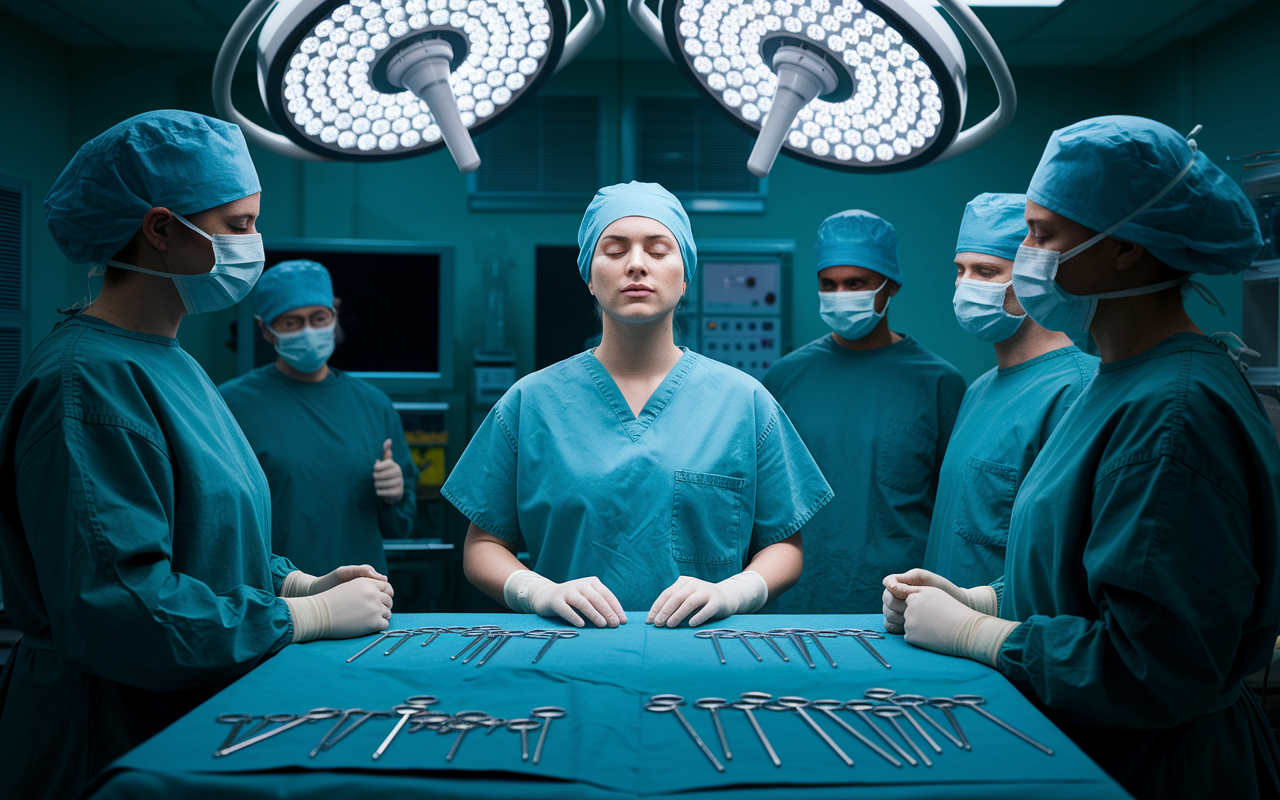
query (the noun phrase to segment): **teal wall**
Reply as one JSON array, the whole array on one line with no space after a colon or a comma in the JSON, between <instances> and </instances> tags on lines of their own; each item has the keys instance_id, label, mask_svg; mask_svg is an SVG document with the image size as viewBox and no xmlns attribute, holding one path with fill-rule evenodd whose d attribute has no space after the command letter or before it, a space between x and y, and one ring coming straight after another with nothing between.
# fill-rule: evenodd
<instances>
[{"instance_id":1,"label":"teal wall","mask_svg":"<svg viewBox=\"0 0 1280 800\"><path fill-rule=\"evenodd\" d=\"M812 237L824 216L844 208L863 207L888 218L897 228L907 285L892 304L892 328L912 335L958 366L970 381L995 363L991 348L960 333L951 312L953 242L964 203L979 191L1022 191L1052 130L1082 118L1110 112L1155 116L1181 130L1203 122L1200 145L1213 159L1280 145L1280 106L1258 87L1280 71L1280 51L1273 44L1280 27L1280 6L1255 10L1189 42L1180 43L1130 69L1016 69L1020 107L1012 126L980 149L943 164L887 176L849 176L780 158L771 176L767 212L761 215L694 214L692 223L698 237L754 237L797 241L792 291L793 345L825 333L817 312ZM580 214L468 212L464 180L445 151L412 160L368 165L297 162L254 150L264 189L260 229L267 235L447 240L457 244L457 387L470 387L470 351L484 344L484 285L474 270L473 232L486 228L504 230L517 263L508 288L508 337L522 373L533 369L533 260L535 245L573 243ZM39 125L0 125L0 169L30 179L37 203L75 146L128 115L158 107L179 107L208 113L212 55L68 50L0 13L0 28L20 32L0 55L0 67L24 79L0 83L0 99ZM545 91L599 90L608 97L609 142L618 142L618 91L688 91L686 83L667 62L630 59L602 70L603 62L578 62L551 81ZM55 319L49 309L83 296L82 268L68 269L51 245L36 214L32 293L37 338ZM179 337L217 382L234 375L234 355L225 347L233 311L185 320ZM1196 299L1188 304L1197 322L1210 331L1240 329L1239 278L1207 280L1229 311L1225 320ZM975 120L995 107L990 81L976 66L973 80L970 119ZM257 117L253 73L238 74L235 94L243 111ZM618 178L616 145L611 145L610 181Z\"/></svg>"},{"instance_id":2,"label":"teal wall","mask_svg":"<svg viewBox=\"0 0 1280 800\"><path fill-rule=\"evenodd\" d=\"M27 221L29 248L27 291L31 335L27 342L28 351L60 317L52 309L67 305L85 295L84 271L78 284L68 282L72 272L44 228L42 200L70 156L67 52L61 44L25 24L0 14L0 29L6 33L4 47L0 48L0 88L0 108L4 109L0 130L0 179L16 178L28 188Z\"/></svg>"}]
</instances>

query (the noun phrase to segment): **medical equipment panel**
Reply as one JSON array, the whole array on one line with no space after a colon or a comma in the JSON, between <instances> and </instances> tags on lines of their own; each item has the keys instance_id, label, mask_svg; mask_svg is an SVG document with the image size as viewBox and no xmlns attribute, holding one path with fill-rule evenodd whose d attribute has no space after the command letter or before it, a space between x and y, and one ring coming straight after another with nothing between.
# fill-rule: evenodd
<instances>
[{"instance_id":1,"label":"medical equipment panel","mask_svg":"<svg viewBox=\"0 0 1280 800\"><path fill-rule=\"evenodd\" d=\"M338 344L328 364L372 383L392 395L405 396L428 390L453 388L453 291L454 249L451 244L411 241L339 239L269 239L266 243L267 270L284 260L310 259L325 265L332 277L339 329ZM275 361L276 354L260 333L254 317L256 308L253 295L239 307L236 338L238 373Z\"/></svg>"},{"instance_id":2,"label":"medical equipment panel","mask_svg":"<svg viewBox=\"0 0 1280 800\"><path fill-rule=\"evenodd\" d=\"M1250 369L1247 376L1254 386L1280 386L1280 243L1276 240L1280 231L1280 164L1272 164L1248 171L1241 183L1254 209L1262 233L1263 245L1250 268L1244 271L1242 289L1242 338L1249 347L1259 353L1259 357L1243 356Z\"/></svg>"}]
</instances>

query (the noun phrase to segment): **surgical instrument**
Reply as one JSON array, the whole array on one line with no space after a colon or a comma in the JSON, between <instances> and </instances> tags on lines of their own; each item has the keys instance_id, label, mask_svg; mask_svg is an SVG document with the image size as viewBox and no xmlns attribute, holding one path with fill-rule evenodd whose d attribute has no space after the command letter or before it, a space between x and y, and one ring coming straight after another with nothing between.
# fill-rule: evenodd
<instances>
[{"instance_id":1,"label":"surgical instrument","mask_svg":"<svg viewBox=\"0 0 1280 800\"><path fill-rule=\"evenodd\" d=\"M871 713L877 716L887 719L899 734L908 744L922 763L927 767L933 767L932 762L924 752L900 725L897 721L896 716L906 716L906 710L899 706L889 703L874 706Z\"/></svg>"},{"instance_id":2,"label":"surgical instrument","mask_svg":"<svg viewBox=\"0 0 1280 800\"><path fill-rule=\"evenodd\" d=\"M730 703L727 707L743 711L776 768L781 766L781 762L777 754L755 718L753 710L761 704L744 698Z\"/></svg>"},{"instance_id":3,"label":"surgical instrument","mask_svg":"<svg viewBox=\"0 0 1280 800\"><path fill-rule=\"evenodd\" d=\"M577 638L580 634L575 631L569 631L554 629L548 630L536 630L527 632L523 635L528 638L547 639L547 641L532 660L531 664L537 664L550 649L553 644L559 639L564 638Z\"/></svg>"},{"instance_id":4,"label":"surgical instrument","mask_svg":"<svg viewBox=\"0 0 1280 800\"><path fill-rule=\"evenodd\" d=\"M898 696L894 690L883 688L873 688L865 691L863 696L869 699L882 701L903 708L903 716L922 737L934 750L938 754L942 754L943 750L915 719L909 712L909 707L898 702Z\"/></svg>"},{"instance_id":5,"label":"surgical instrument","mask_svg":"<svg viewBox=\"0 0 1280 800\"><path fill-rule=\"evenodd\" d=\"M917 766L918 762L900 746L881 728L875 722L867 712L871 711L876 707L874 703L863 700L849 700L844 705L844 710L852 712L856 714L887 744L905 761L912 766Z\"/></svg>"},{"instance_id":6,"label":"surgical instrument","mask_svg":"<svg viewBox=\"0 0 1280 800\"><path fill-rule=\"evenodd\" d=\"M1049 755L1054 755L1054 751L1024 733L1013 727L981 707L987 701L983 697L976 695L960 694L950 699L957 705L964 706L971 708L1006 730Z\"/></svg>"},{"instance_id":7,"label":"surgical instrument","mask_svg":"<svg viewBox=\"0 0 1280 800\"><path fill-rule=\"evenodd\" d=\"M694 704L696 708L708 710L715 728L726 760L732 760L732 753L722 724L719 715L719 709L727 705L727 699L716 697L707 697L696 700Z\"/></svg>"},{"instance_id":8,"label":"surgical instrument","mask_svg":"<svg viewBox=\"0 0 1280 800\"><path fill-rule=\"evenodd\" d=\"M685 703L684 697L677 695L662 694L652 696L643 708L647 711L658 713L674 712L677 718L698 747L718 772L724 772L725 768L715 757L694 729L680 711L679 706Z\"/></svg>"},{"instance_id":9,"label":"surgical instrument","mask_svg":"<svg viewBox=\"0 0 1280 800\"><path fill-rule=\"evenodd\" d=\"M856 638L863 647L880 663L887 669L892 667L867 639L884 639L884 635L877 631L862 629L842 629L837 631L840 635Z\"/></svg>"},{"instance_id":10,"label":"surgical instrument","mask_svg":"<svg viewBox=\"0 0 1280 800\"><path fill-rule=\"evenodd\" d=\"M766 710L774 711L791 710L798 714L833 751L842 760L850 767L854 766L854 760L848 756L812 718L804 709L809 705L810 701L806 698L794 696L785 696L764 704Z\"/></svg>"},{"instance_id":11,"label":"surgical instrument","mask_svg":"<svg viewBox=\"0 0 1280 800\"><path fill-rule=\"evenodd\" d=\"M397 629L393 630L383 631L374 641L367 645L354 655L347 659L345 663L351 663L365 653L386 639L408 634L411 631L405 630Z\"/></svg>"},{"instance_id":12,"label":"surgical instrument","mask_svg":"<svg viewBox=\"0 0 1280 800\"><path fill-rule=\"evenodd\" d=\"M412 716L427 712L430 706L439 703L438 698L430 695L410 696L404 704L394 706L392 710L401 717L392 730L379 746L372 756L373 761L379 759L384 753Z\"/></svg>"},{"instance_id":13,"label":"surgical instrument","mask_svg":"<svg viewBox=\"0 0 1280 800\"><path fill-rule=\"evenodd\" d=\"M266 740L286 731L308 722L337 717L342 713L342 709L328 708L317 708L294 718L269 731L244 740L227 748L219 750L215 755L225 756Z\"/></svg>"},{"instance_id":14,"label":"surgical instrument","mask_svg":"<svg viewBox=\"0 0 1280 800\"><path fill-rule=\"evenodd\" d=\"M722 665L726 664L726 660L721 646L719 640L718 629L706 629L698 631L694 634L695 638L709 639L713 642L718 659Z\"/></svg>"},{"instance_id":15,"label":"surgical instrument","mask_svg":"<svg viewBox=\"0 0 1280 800\"><path fill-rule=\"evenodd\" d=\"M940 733L960 749L968 749L962 741L950 732L924 711L924 706L929 705L928 701L924 696L916 694L899 694L894 696L894 702L904 707L912 709L918 715L928 722Z\"/></svg>"},{"instance_id":16,"label":"surgical instrument","mask_svg":"<svg viewBox=\"0 0 1280 800\"><path fill-rule=\"evenodd\" d=\"M539 764L544 746L551 723L555 719L563 718L567 713L565 709L557 706L544 706L532 710L530 716L543 720L542 726L532 762L535 765Z\"/></svg>"},{"instance_id":17,"label":"surgical instrument","mask_svg":"<svg viewBox=\"0 0 1280 800\"><path fill-rule=\"evenodd\" d=\"M809 706L822 712L865 745L884 758L895 767L901 768L903 765L901 761L891 755L837 716L834 711L844 709L844 702L832 699L813 700Z\"/></svg>"},{"instance_id":18,"label":"surgical instrument","mask_svg":"<svg viewBox=\"0 0 1280 800\"><path fill-rule=\"evenodd\" d=\"M929 698L928 704L941 710L953 728L956 734L963 743L964 750L972 751L971 745L958 720L950 709L955 708L955 704L950 698L940 697Z\"/></svg>"},{"instance_id":19,"label":"surgical instrument","mask_svg":"<svg viewBox=\"0 0 1280 800\"><path fill-rule=\"evenodd\" d=\"M508 721L505 726L508 730L514 731L520 733L521 747L521 757L522 761L529 761L528 735L530 731L539 729L543 724L541 720L528 718L521 718Z\"/></svg>"}]
</instances>

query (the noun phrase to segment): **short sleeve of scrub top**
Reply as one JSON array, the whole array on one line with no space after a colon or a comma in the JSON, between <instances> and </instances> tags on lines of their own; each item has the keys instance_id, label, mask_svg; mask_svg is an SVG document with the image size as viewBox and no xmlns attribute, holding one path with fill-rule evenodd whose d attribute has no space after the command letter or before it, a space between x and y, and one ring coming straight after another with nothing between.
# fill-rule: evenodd
<instances>
[{"instance_id":1,"label":"short sleeve of scrub top","mask_svg":"<svg viewBox=\"0 0 1280 800\"><path fill-rule=\"evenodd\" d=\"M441 493L478 527L509 542L523 535L536 571L555 582L596 575L616 594L626 610L644 609L681 574L717 582L743 570L753 552L794 535L832 496L831 489L781 408L758 382L738 370L687 351L636 417L611 377L590 351L521 379L494 408L457 464Z\"/></svg>"}]
</instances>

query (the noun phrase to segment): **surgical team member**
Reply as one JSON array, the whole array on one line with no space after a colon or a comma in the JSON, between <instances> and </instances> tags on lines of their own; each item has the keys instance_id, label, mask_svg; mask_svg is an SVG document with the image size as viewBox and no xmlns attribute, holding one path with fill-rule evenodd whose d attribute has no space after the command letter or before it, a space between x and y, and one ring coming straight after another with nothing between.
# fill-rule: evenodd
<instances>
[{"instance_id":1,"label":"surgical team member","mask_svg":"<svg viewBox=\"0 0 1280 800\"><path fill-rule=\"evenodd\" d=\"M1026 477L1013 508L999 617L984 615L955 598L960 594L928 572L886 577L888 616L904 617L907 640L915 645L979 660L998 669L1128 790L1139 798L1275 797L1279 792L1276 745L1263 711L1241 680L1269 660L1280 620L1280 448L1256 394L1238 369L1229 335L1206 336L1186 314L1182 301L1191 273L1239 274L1262 245L1256 219L1242 191L1186 138L1164 125L1144 118L1113 116L1086 120L1053 133L1027 192L1028 237L1014 260L1014 287L1021 304L1035 321L1052 331L1091 331L1102 353L1100 371L1060 423Z\"/></svg>"},{"instance_id":2,"label":"surgical team member","mask_svg":"<svg viewBox=\"0 0 1280 800\"><path fill-rule=\"evenodd\" d=\"M45 199L46 223L57 245L72 262L109 265L100 295L87 309L57 325L29 357L0 426L0 561L7 612L23 635L0 676L0 797L72 798L105 766L292 641L361 635L386 628L391 606L390 586L369 567L345 567L315 579L270 552L270 494L254 455L207 375L174 338L184 316L227 308L248 294L263 267L261 236L255 232L260 185L240 130L233 124L183 111L155 111L126 120L81 147Z\"/></svg>"},{"instance_id":3,"label":"surgical team member","mask_svg":"<svg viewBox=\"0 0 1280 800\"><path fill-rule=\"evenodd\" d=\"M658 184L631 182L601 189L588 207L579 232L579 271L602 311L603 334L600 346L520 379L496 405L470 443L442 491L471 522L464 553L464 568L471 583L514 610L610 627L627 622L626 610L649 610L645 622L672 627L754 611L795 582L803 563L800 529L833 494L781 408L759 383L740 371L674 345L672 315L695 272L697 254L688 218L676 198ZM515 541L522 534L534 568L527 571L515 557Z\"/></svg>"},{"instance_id":4,"label":"surgical team member","mask_svg":"<svg viewBox=\"0 0 1280 800\"><path fill-rule=\"evenodd\" d=\"M849 210L828 217L819 228L816 242L820 314L833 331L780 359L765 376L764 383L788 414L835 492L835 499L805 527L806 557L803 575L792 591L770 603L766 613L874 613L880 611L883 573L900 571L923 560L937 488L938 472L966 386L958 370L914 339L889 329L889 303L903 285L895 230L889 222L864 210Z\"/></svg>"},{"instance_id":5,"label":"surgical team member","mask_svg":"<svg viewBox=\"0 0 1280 800\"><path fill-rule=\"evenodd\" d=\"M223 384L218 389L240 425L267 478L272 498L272 550L308 573L322 573L342 564L367 564L383 574L387 569L382 537L408 537L412 531L416 513L417 470L410 456L399 416L387 395L369 384L327 366L335 345L337 322L331 278L325 266L311 260L293 260L268 268L258 283L255 296L261 333L277 352L276 361Z\"/></svg>"},{"instance_id":6,"label":"surgical team member","mask_svg":"<svg viewBox=\"0 0 1280 800\"><path fill-rule=\"evenodd\" d=\"M981 194L966 205L956 249L957 278L953 304L957 320L966 332L994 346L998 365L977 379L965 394L940 471L938 493L923 566L964 587L990 583L1003 576L1010 515L1018 488L1051 433L1097 370L1098 358L1082 353L1065 334L1045 329L1027 316L1012 287L1013 259L1028 230L1024 218L1026 196L1021 194Z\"/></svg>"}]
</instances>

